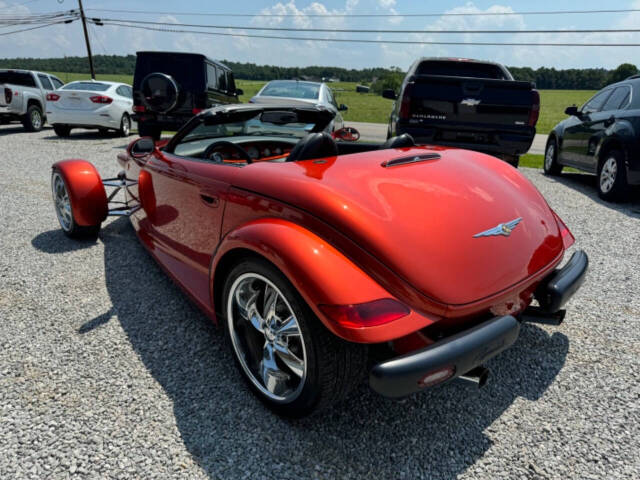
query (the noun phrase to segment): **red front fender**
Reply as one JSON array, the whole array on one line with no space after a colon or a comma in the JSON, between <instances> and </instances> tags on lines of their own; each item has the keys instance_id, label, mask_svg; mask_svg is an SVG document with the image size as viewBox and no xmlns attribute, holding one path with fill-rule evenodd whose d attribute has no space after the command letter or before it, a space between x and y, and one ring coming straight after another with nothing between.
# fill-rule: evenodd
<instances>
[{"instance_id":1,"label":"red front fender","mask_svg":"<svg viewBox=\"0 0 640 480\"><path fill-rule=\"evenodd\" d=\"M356 265L320 237L298 225L281 219L260 219L246 224L230 232L223 240L213 259L211 285L213 299L221 299L220 292L214 291L214 285L220 288L223 283L216 275L223 259L239 249L248 249L269 260L287 277L327 328L335 334L349 341L368 343L376 343L395 339L421 329L435 320L412 312L398 320L381 325L361 326L343 325L331 320L319 309L317 305L351 305L394 297L373 280ZM224 310L221 305L213 305L216 311Z\"/></svg>"},{"instance_id":2,"label":"red front fender","mask_svg":"<svg viewBox=\"0 0 640 480\"><path fill-rule=\"evenodd\" d=\"M78 159L59 161L51 167L61 173L69 193L73 215L76 223L81 226L89 226L98 225L107 218L108 209L107 196L101 178L96 169L90 162Z\"/></svg>"}]
</instances>

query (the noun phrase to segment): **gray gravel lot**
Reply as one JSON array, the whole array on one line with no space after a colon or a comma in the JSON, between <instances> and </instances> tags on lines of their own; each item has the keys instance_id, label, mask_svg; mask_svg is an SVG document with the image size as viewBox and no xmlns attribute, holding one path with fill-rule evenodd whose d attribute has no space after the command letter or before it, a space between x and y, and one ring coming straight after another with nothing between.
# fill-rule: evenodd
<instances>
[{"instance_id":1,"label":"gray gravel lot","mask_svg":"<svg viewBox=\"0 0 640 480\"><path fill-rule=\"evenodd\" d=\"M640 479L640 202L612 205L598 200L591 176L572 174L557 180L545 178L539 171L523 169L574 232L578 246L588 251L592 265L586 284L568 306L567 321L560 327L526 325L516 345L490 363L493 381L482 391L454 383L399 402L382 399L362 386L349 399L318 417L296 421L281 420L270 413L245 389L221 335L162 272L139 245L126 219L108 220L97 242L72 242L58 228L49 191L50 164L58 159L84 157L94 162L103 176L117 173L115 157L127 140L78 132L62 141L48 128L39 133L24 133L20 125L0 127L0 456L0 479L129 478L330 478L599 479Z\"/></svg>"}]
</instances>

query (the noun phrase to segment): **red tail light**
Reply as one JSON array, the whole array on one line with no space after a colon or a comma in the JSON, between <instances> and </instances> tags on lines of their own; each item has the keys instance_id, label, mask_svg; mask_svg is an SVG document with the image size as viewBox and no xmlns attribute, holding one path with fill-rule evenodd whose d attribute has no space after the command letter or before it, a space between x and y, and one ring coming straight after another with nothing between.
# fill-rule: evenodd
<instances>
[{"instance_id":1,"label":"red tail light","mask_svg":"<svg viewBox=\"0 0 640 480\"><path fill-rule=\"evenodd\" d=\"M408 119L410 115L411 99L411 92L413 88L413 83L408 83L405 88L402 96L399 114L399 119Z\"/></svg>"},{"instance_id":2,"label":"red tail light","mask_svg":"<svg viewBox=\"0 0 640 480\"><path fill-rule=\"evenodd\" d=\"M532 89L532 108L529 115L528 124L530 126L535 127L539 117L540 105L540 96L538 90Z\"/></svg>"},{"instance_id":3,"label":"red tail light","mask_svg":"<svg viewBox=\"0 0 640 480\"><path fill-rule=\"evenodd\" d=\"M192 110L192 114L195 115L196 115L203 111L203 109L197 108L193 108Z\"/></svg>"},{"instance_id":4,"label":"red tail light","mask_svg":"<svg viewBox=\"0 0 640 480\"><path fill-rule=\"evenodd\" d=\"M396 320L409 314L410 310L404 305L395 300L387 298L359 304L339 305L319 305L319 309L333 321L347 328L356 328L369 327L384 324Z\"/></svg>"},{"instance_id":5,"label":"red tail light","mask_svg":"<svg viewBox=\"0 0 640 480\"><path fill-rule=\"evenodd\" d=\"M10 88L6 88L4 89L5 103L7 104L11 103L12 97L12 91Z\"/></svg>"},{"instance_id":6,"label":"red tail light","mask_svg":"<svg viewBox=\"0 0 640 480\"><path fill-rule=\"evenodd\" d=\"M146 107L142 105L134 105L133 110L136 112L141 112L141 113L146 111Z\"/></svg>"},{"instance_id":7,"label":"red tail light","mask_svg":"<svg viewBox=\"0 0 640 480\"><path fill-rule=\"evenodd\" d=\"M108 104L112 103L113 99L107 96L101 95L96 95L98 96L94 96L90 97L90 99L93 103L104 104Z\"/></svg>"},{"instance_id":8,"label":"red tail light","mask_svg":"<svg viewBox=\"0 0 640 480\"><path fill-rule=\"evenodd\" d=\"M552 212L556 220L560 233L563 243L564 248L567 249L575 243L575 239L571 232L559 216L552 209Z\"/></svg>"},{"instance_id":9,"label":"red tail light","mask_svg":"<svg viewBox=\"0 0 640 480\"><path fill-rule=\"evenodd\" d=\"M60 96L54 93L50 93L46 95L47 102L48 101L54 101L54 102L60 99Z\"/></svg>"}]
</instances>

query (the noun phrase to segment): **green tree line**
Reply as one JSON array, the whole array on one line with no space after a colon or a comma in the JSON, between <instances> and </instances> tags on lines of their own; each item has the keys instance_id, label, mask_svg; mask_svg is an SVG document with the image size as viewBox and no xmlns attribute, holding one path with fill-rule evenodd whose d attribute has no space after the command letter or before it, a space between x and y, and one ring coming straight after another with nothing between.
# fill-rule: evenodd
<instances>
[{"instance_id":1,"label":"green tree line","mask_svg":"<svg viewBox=\"0 0 640 480\"><path fill-rule=\"evenodd\" d=\"M396 67L382 68L348 69L344 68L323 66L293 67L285 67L270 65L257 65L253 63L242 63L223 60L225 64L232 68L237 78L249 80L265 80L308 77L317 79L324 78L338 78L342 81L351 82L368 83L378 79L376 90L385 82L385 89L397 83L404 73ZM599 68L571 69L558 70L553 68L508 67L515 79L534 82L539 89L599 89L612 82L621 80L639 72L637 66L630 64L623 64L614 70ZM63 58L12 58L0 59L0 68L9 68L76 73L88 72L88 62L86 57L65 57ZM95 55L94 60L96 73L132 75L135 67L135 55L120 56L116 55Z\"/></svg>"}]
</instances>

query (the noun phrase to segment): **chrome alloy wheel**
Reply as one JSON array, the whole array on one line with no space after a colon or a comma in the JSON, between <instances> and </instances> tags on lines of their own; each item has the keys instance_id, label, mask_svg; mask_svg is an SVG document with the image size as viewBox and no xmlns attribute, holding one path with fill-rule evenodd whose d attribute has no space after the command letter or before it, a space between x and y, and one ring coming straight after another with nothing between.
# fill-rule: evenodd
<instances>
[{"instance_id":1,"label":"chrome alloy wheel","mask_svg":"<svg viewBox=\"0 0 640 480\"><path fill-rule=\"evenodd\" d=\"M42 116L40 112L40 111L35 108L31 111L30 117L31 123L34 129L40 129L42 125Z\"/></svg>"},{"instance_id":2,"label":"chrome alloy wheel","mask_svg":"<svg viewBox=\"0 0 640 480\"><path fill-rule=\"evenodd\" d=\"M616 179L617 173L617 163L616 158L610 156L605 162L601 170L599 179L601 191L604 193L608 193L612 189Z\"/></svg>"},{"instance_id":3,"label":"chrome alloy wheel","mask_svg":"<svg viewBox=\"0 0 640 480\"><path fill-rule=\"evenodd\" d=\"M545 156L545 167L547 171L551 169L553 164L555 151L555 147L553 143L550 143L547 148Z\"/></svg>"},{"instance_id":4,"label":"chrome alloy wheel","mask_svg":"<svg viewBox=\"0 0 640 480\"><path fill-rule=\"evenodd\" d=\"M70 200L66 186L63 179L60 174L57 172L53 174L52 185L53 197L57 216L62 229L68 232L73 228L73 220Z\"/></svg>"},{"instance_id":5,"label":"chrome alloy wheel","mask_svg":"<svg viewBox=\"0 0 640 480\"><path fill-rule=\"evenodd\" d=\"M294 312L284 295L270 280L256 273L246 273L239 276L233 283L230 289L227 304L227 319L232 345L241 366L253 384L267 397L277 402L288 403L294 400L300 395L306 379L307 371L306 353L302 333Z\"/></svg>"}]
</instances>

